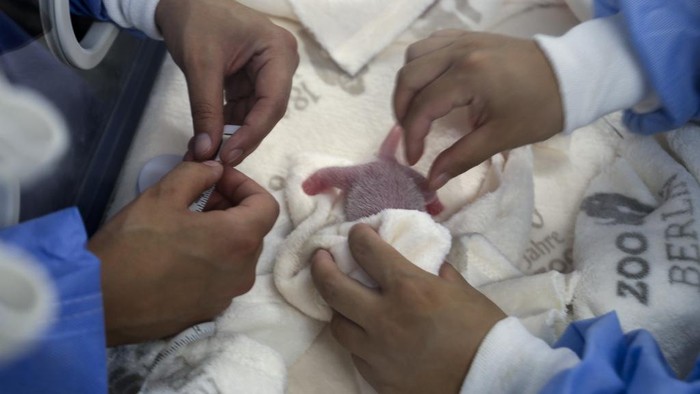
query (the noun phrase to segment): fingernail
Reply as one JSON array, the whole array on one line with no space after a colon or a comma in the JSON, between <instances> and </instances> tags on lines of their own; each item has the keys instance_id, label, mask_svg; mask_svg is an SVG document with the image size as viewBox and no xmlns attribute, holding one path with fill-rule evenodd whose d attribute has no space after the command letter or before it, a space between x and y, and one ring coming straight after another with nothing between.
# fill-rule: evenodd
<instances>
[{"instance_id":1,"label":"fingernail","mask_svg":"<svg viewBox=\"0 0 700 394\"><path fill-rule=\"evenodd\" d=\"M212 146L212 141L209 135L205 133L201 133L196 135L194 143L195 147L194 152L197 157L201 158L207 156Z\"/></svg>"},{"instance_id":2,"label":"fingernail","mask_svg":"<svg viewBox=\"0 0 700 394\"><path fill-rule=\"evenodd\" d=\"M209 160L202 163L204 164L211 167L219 167L220 165L221 164L217 161L213 160Z\"/></svg>"},{"instance_id":3,"label":"fingernail","mask_svg":"<svg viewBox=\"0 0 700 394\"><path fill-rule=\"evenodd\" d=\"M234 149L226 154L224 159L225 160L223 161L229 165L233 165L236 160L243 154L243 150L241 149Z\"/></svg>"},{"instance_id":4,"label":"fingernail","mask_svg":"<svg viewBox=\"0 0 700 394\"><path fill-rule=\"evenodd\" d=\"M432 190L436 190L442 187L451 179L449 175L445 173L443 173L435 177L430 183L430 187L428 187Z\"/></svg>"},{"instance_id":5,"label":"fingernail","mask_svg":"<svg viewBox=\"0 0 700 394\"><path fill-rule=\"evenodd\" d=\"M417 149L411 149L410 152L407 148L407 153L406 155L408 164L412 166L416 164L419 160L420 159L420 155Z\"/></svg>"}]
</instances>

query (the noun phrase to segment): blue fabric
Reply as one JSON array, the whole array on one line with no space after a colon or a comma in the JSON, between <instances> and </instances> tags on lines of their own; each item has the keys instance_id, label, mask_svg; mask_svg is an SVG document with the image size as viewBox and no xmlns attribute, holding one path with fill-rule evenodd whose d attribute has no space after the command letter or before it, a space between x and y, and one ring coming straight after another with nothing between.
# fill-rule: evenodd
<instances>
[{"instance_id":1,"label":"blue fabric","mask_svg":"<svg viewBox=\"0 0 700 394\"><path fill-rule=\"evenodd\" d=\"M107 392L106 357L99 260L85 248L87 236L77 209L71 208L0 231L0 240L18 247L27 252L42 264L52 278L60 300L58 307L58 317L31 352L9 364L0 367L0 393L68 393L72 394L89 393L103 393Z\"/></svg>"},{"instance_id":2,"label":"blue fabric","mask_svg":"<svg viewBox=\"0 0 700 394\"><path fill-rule=\"evenodd\" d=\"M638 114L630 110L625 113L625 122L632 131L644 134L652 134L677 128L692 120L700 120L700 0L595 0L595 16L608 16L618 12L622 14L633 46L644 70L662 104L661 109L645 114Z\"/></svg>"},{"instance_id":3,"label":"blue fabric","mask_svg":"<svg viewBox=\"0 0 700 394\"><path fill-rule=\"evenodd\" d=\"M91 17L94 19L104 21L111 21L101 0L70 0L71 12L80 15Z\"/></svg>"},{"instance_id":4,"label":"blue fabric","mask_svg":"<svg viewBox=\"0 0 700 394\"><path fill-rule=\"evenodd\" d=\"M597 318L580 321L571 324L554 347L567 347L574 351L582 361L574 367L561 372L548 382L541 392L546 394L601 393L700 393L700 358L696 363L694 370L690 373L685 381L677 379L668 365L657 344L649 332L642 329L623 334L616 314L612 312Z\"/></svg>"},{"instance_id":5,"label":"blue fabric","mask_svg":"<svg viewBox=\"0 0 700 394\"><path fill-rule=\"evenodd\" d=\"M0 35L0 55L25 46L35 39L29 35L4 13L0 10L0 32L3 32Z\"/></svg>"},{"instance_id":6,"label":"blue fabric","mask_svg":"<svg viewBox=\"0 0 700 394\"><path fill-rule=\"evenodd\" d=\"M71 12L75 14L89 17L101 21L112 21L107 12L103 4L102 0L70 0ZM136 37L143 38L148 38L145 34L138 30L134 29L124 29Z\"/></svg>"}]
</instances>

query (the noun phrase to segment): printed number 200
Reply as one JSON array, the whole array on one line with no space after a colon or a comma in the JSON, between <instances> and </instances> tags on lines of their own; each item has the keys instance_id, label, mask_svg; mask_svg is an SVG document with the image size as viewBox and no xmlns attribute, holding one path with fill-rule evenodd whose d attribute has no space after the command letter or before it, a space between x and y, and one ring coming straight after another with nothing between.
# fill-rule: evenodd
<instances>
[{"instance_id":1,"label":"printed number 200","mask_svg":"<svg viewBox=\"0 0 700 394\"><path fill-rule=\"evenodd\" d=\"M618 280L617 285L617 295L619 296L626 297L627 295L631 295L637 299L642 305L647 305L648 301L648 287L645 282L639 281L634 282L637 286L632 286L622 280Z\"/></svg>"}]
</instances>

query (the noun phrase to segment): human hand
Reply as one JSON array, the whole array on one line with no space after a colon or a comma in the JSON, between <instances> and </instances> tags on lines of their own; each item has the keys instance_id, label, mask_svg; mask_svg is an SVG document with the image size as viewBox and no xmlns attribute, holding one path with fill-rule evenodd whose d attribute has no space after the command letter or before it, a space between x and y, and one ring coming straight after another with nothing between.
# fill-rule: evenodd
<instances>
[{"instance_id":1,"label":"human hand","mask_svg":"<svg viewBox=\"0 0 700 394\"><path fill-rule=\"evenodd\" d=\"M278 214L278 206L273 197L254 181L235 169L212 161L203 163L182 163L103 226L89 241L88 248L100 258L107 342L111 346L154 339L174 334L196 323L209 320L225 309L234 297L248 291L253 285L255 278L255 267L263 245L263 238L272 227ZM217 186L204 212L191 212L187 207L215 182Z\"/></svg>"},{"instance_id":2,"label":"human hand","mask_svg":"<svg viewBox=\"0 0 700 394\"><path fill-rule=\"evenodd\" d=\"M452 178L466 171L502 151L547 139L563 129L563 108L556 77L546 57L534 41L493 34L468 32L457 30L444 30L411 45L406 52L406 63L398 74L393 101L397 120L404 130L407 160L413 166L423 154L424 140L430 130L432 122L459 108L464 108L468 113L469 124L464 125L467 134L437 156L432 165L428 177L430 190L437 190Z\"/></svg>"},{"instance_id":3,"label":"human hand","mask_svg":"<svg viewBox=\"0 0 700 394\"><path fill-rule=\"evenodd\" d=\"M222 146L220 156L225 164L234 165L239 163L254 150L285 113L291 89L292 76L299 62L296 40L288 31L274 24L263 15L232 0L160 0L156 10L156 20L174 60L184 72L187 82L193 119L195 136L190 140L186 159L206 160L214 157L221 142L224 124L242 125L239 131Z\"/></svg>"},{"instance_id":4,"label":"human hand","mask_svg":"<svg viewBox=\"0 0 700 394\"><path fill-rule=\"evenodd\" d=\"M312 258L312 275L317 288L334 312L331 324L332 333L339 343L351 353L355 365L364 378L380 393L395 393L458 392L461 385L482 340L497 322L507 316L486 297L470 286L449 263L442 264L439 277L429 274L414 265L383 240L368 225L360 224L352 228L349 237L350 250L355 260L379 285L379 289L370 289L342 273L326 250L318 250Z\"/></svg>"}]
</instances>

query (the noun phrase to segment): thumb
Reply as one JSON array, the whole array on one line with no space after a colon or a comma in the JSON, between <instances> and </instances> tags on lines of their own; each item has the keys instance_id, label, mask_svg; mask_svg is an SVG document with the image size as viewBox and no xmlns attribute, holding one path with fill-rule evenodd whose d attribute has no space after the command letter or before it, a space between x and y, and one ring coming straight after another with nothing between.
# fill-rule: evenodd
<instances>
[{"instance_id":1,"label":"thumb","mask_svg":"<svg viewBox=\"0 0 700 394\"><path fill-rule=\"evenodd\" d=\"M458 283L462 282L470 286L464 278L459 271L457 271L449 262L444 262L439 270L439 276L444 279L450 282L454 283Z\"/></svg>"},{"instance_id":2,"label":"thumb","mask_svg":"<svg viewBox=\"0 0 700 394\"><path fill-rule=\"evenodd\" d=\"M205 65L197 65L187 69L186 76L195 135L190 143L190 151L194 156L194 160L201 161L209 159L214 157L220 145L224 126L223 103L223 70L218 67L216 62L212 62Z\"/></svg>"},{"instance_id":3,"label":"thumb","mask_svg":"<svg viewBox=\"0 0 700 394\"><path fill-rule=\"evenodd\" d=\"M156 192L168 203L178 208L187 207L201 195L205 191L216 183L223 176L223 167L220 162L212 161L207 161L203 163L191 162L185 162L181 163L165 176L155 187Z\"/></svg>"}]
</instances>

